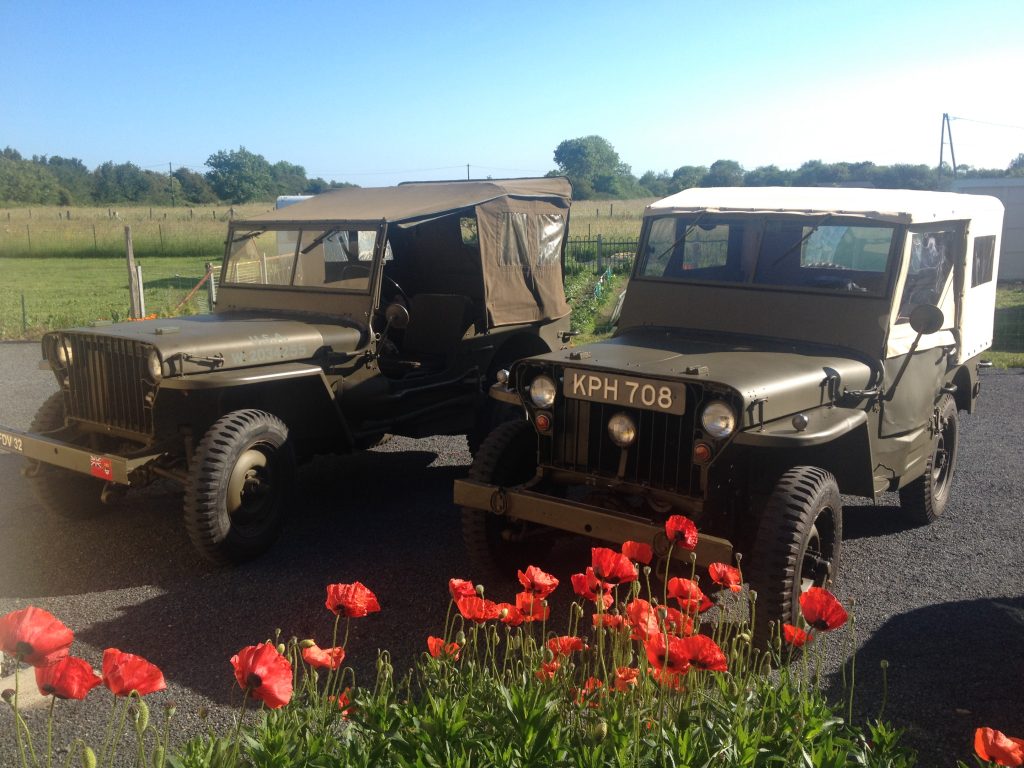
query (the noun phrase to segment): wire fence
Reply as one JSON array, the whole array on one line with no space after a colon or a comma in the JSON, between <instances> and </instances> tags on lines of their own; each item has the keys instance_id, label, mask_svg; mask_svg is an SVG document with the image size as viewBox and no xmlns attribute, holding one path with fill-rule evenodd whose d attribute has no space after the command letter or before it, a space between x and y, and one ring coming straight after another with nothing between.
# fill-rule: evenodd
<instances>
[{"instance_id":1,"label":"wire fence","mask_svg":"<svg viewBox=\"0 0 1024 768\"><path fill-rule=\"evenodd\" d=\"M612 273L624 274L631 271L638 245L638 239L609 239L599 235L594 238L570 237L566 243L565 272L567 276L588 272L598 275L610 269Z\"/></svg>"}]
</instances>

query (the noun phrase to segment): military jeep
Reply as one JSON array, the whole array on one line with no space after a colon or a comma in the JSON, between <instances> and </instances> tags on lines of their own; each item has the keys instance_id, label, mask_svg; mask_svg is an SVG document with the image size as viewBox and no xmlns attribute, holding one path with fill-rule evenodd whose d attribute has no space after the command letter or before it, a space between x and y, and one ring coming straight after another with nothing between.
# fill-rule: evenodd
<instances>
[{"instance_id":1,"label":"military jeep","mask_svg":"<svg viewBox=\"0 0 1024 768\"><path fill-rule=\"evenodd\" d=\"M796 622L800 591L836 579L842 546L842 493L876 499L885 491L898 491L901 510L913 523L930 523L942 514L949 500L957 458L958 412L972 412L979 394L980 354L991 345L1002 208L995 198L944 193L822 188L690 189L655 203L645 210L639 250L612 339L529 357L501 374L491 397L520 407L526 419L500 424L482 444L466 480L456 481L455 500L463 509L463 537L478 571L510 568L540 558L557 530L614 542L649 541L663 561L669 549L663 525L670 514L688 515L700 529L697 562L728 561L741 552L744 577L758 593L756 633L766 638L770 622Z\"/></svg>"},{"instance_id":2,"label":"military jeep","mask_svg":"<svg viewBox=\"0 0 1024 768\"><path fill-rule=\"evenodd\" d=\"M396 187L337 190L230 225L214 313L47 333L42 342L43 356L59 382L59 391L43 405L27 433L0 426L0 445L29 459L26 474L44 505L69 514L86 514L121 491L165 477L185 488L184 517L189 535L200 552L214 561L243 561L266 550L278 534L298 460L320 453L345 453L374 446L390 435L468 434L473 449L497 422L517 412L487 397L487 384L518 358L557 349L566 339L569 311L563 292L562 271L571 189L565 178L405 184Z\"/></svg>"}]
</instances>

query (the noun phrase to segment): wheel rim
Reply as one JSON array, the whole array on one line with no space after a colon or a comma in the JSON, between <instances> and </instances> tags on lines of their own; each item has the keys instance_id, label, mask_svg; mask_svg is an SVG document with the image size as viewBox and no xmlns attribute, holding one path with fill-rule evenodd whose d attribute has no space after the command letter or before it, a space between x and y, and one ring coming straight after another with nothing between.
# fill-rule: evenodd
<instances>
[{"instance_id":1,"label":"wheel rim","mask_svg":"<svg viewBox=\"0 0 1024 768\"><path fill-rule=\"evenodd\" d=\"M949 447L953 445L952 425L946 419L939 433L933 458L931 478L933 489L937 495L941 495L949 481L951 459Z\"/></svg>"},{"instance_id":2,"label":"wheel rim","mask_svg":"<svg viewBox=\"0 0 1024 768\"><path fill-rule=\"evenodd\" d=\"M819 512L808 533L800 565L800 588L796 598L811 587L824 587L830 579L832 571L832 564L835 554L835 528L832 508L825 508Z\"/></svg>"},{"instance_id":3,"label":"wheel rim","mask_svg":"<svg viewBox=\"0 0 1024 768\"><path fill-rule=\"evenodd\" d=\"M232 528L236 528L246 535L252 535L260 532L272 524L275 518L274 510L277 486L274 466L267 453L258 446L244 451L239 457L231 471L226 494L225 507Z\"/></svg>"}]
</instances>

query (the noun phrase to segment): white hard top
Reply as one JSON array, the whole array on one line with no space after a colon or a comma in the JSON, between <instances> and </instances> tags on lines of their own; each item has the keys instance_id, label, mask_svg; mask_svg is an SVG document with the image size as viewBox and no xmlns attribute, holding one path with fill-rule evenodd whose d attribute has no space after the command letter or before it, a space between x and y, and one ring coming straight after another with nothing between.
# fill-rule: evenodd
<instances>
[{"instance_id":1,"label":"white hard top","mask_svg":"<svg viewBox=\"0 0 1024 768\"><path fill-rule=\"evenodd\" d=\"M990 219L994 215L1001 221L1004 205L996 198L991 196L942 192L861 188L803 187L713 187L687 189L648 205L645 211L647 216L676 212L691 212L784 213L818 216L830 214L904 223L924 223L937 221Z\"/></svg>"}]
</instances>

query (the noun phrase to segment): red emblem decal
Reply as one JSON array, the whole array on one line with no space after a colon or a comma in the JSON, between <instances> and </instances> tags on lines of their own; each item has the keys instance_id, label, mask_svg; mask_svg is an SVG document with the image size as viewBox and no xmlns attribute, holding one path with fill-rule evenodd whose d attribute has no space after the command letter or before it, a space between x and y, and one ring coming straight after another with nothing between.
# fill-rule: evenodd
<instances>
[{"instance_id":1,"label":"red emblem decal","mask_svg":"<svg viewBox=\"0 0 1024 768\"><path fill-rule=\"evenodd\" d=\"M109 458L105 458L100 456L90 455L90 473L94 476L106 480L112 480L113 475L112 462Z\"/></svg>"}]
</instances>

